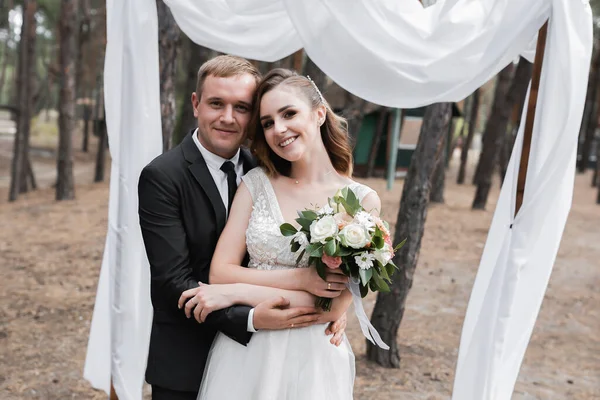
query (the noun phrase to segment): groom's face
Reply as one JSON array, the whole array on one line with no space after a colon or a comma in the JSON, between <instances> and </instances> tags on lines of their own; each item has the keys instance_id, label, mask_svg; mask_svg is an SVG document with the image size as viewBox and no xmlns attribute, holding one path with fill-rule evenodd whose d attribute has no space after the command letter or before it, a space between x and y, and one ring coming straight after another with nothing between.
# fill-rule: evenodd
<instances>
[{"instance_id":1,"label":"groom's face","mask_svg":"<svg viewBox=\"0 0 600 400\"><path fill-rule=\"evenodd\" d=\"M192 93L192 100L194 115L198 121L198 137L201 143L206 149L215 154L227 159L233 157L245 139L251 111L253 97L256 86L256 79L251 74L243 74L238 76L225 77L207 76L203 84L201 93Z\"/></svg>"}]
</instances>

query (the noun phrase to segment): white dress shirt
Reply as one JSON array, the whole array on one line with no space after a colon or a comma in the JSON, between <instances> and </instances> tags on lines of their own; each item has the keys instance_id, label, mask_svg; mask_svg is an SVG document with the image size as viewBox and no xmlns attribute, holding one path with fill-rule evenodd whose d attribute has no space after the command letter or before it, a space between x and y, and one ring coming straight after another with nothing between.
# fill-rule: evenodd
<instances>
[{"instance_id":1,"label":"white dress shirt","mask_svg":"<svg viewBox=\"0 0 600 400\"><path fill-rule=\"evenodd\" d=\"M231 159L226 159L211 152L204 147L200 142L198 138L198 128L193 133L192 138L198 149L202 155L207 165L209 171L218 190L226 210L227 217L229 213L228 204L228 191L227 174L221 170L221 166L227 161L230 161L234 164L237 177L236 182L238 186L244 173L243 165L243 161L240 156L240 149ZM250 311L248 318L247 329L250 332L256 332L253 322L254 307Z\"/></svg>"}]
</instances>

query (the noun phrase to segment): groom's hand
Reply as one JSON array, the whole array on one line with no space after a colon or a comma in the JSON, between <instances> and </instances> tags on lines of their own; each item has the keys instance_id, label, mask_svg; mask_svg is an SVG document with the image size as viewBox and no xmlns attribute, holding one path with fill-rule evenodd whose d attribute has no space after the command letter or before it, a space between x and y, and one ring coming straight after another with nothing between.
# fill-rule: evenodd
<instances>
[{"instance_id":1,"label":"groom's hand","mask_svg":"<svg viewBox=\"0 0 600 400\"><path fill-rule=\"evenodd\" d=\"M348 277L344 275L340 269L326 269L326 280L323 280L317 273L316 267L312 266L310 268L306 268L301 270L303 274L303 281L300 289L306 291L318 297L333 298L338 297L346 288L346 284L348 281Z\"/></svg>"},{"instance_id":2,"label":"groom's hand","mask_svg":"<svg viewBox=\"0 0 600 400\"><path fill-rule=\"evenodd\" d=\"M199 282L199 287L184 291L181 296L178 303L179 309L184 308L187 317L191 318L192 314L199 323L203 323L211 312L227 308L233 305L234 301L230 292L230 285L210 285Z\"/></svg>"},{"instance_id":3,"label":"groom's hand","mask_svg":"<svg viewBox=\"0 0 600 400\"><path fill-rule=\"evenodd\" d=\"M325 331L326 335L333 335L330 342L336 346L340 345L343 339L344 332L347 325L347 315L345 312L338 320L330 323Z\"/></svg>"},{"instance_id":4,"label":"groom's hand","mask_svg":"<svg viewBox=\"0 0 600 400\"><path fill-rule=\"evenodd\" d=\"M282 297L278 297L270 300L265 301L259 304L254 308L253 323L256 330L275 330L302 327L308 326L314 324L318 319L321 313L315 307L303 307L289 308L290 301Z\"/></svg>"}]
</instances>

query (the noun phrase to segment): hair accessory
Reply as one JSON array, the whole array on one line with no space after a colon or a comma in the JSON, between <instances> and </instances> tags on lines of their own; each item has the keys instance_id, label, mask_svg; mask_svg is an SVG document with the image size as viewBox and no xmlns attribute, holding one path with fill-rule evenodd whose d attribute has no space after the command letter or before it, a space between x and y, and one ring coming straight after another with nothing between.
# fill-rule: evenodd
<instances>
[{"instance_id":1,"label":"hair accessory","mask_svg":"<svg viewBox=\"0 0 600 400\"><path fill-rule=\"evenodd\" d=\"M322 103L325 104L325 101L323 96L321 92L313 80L308 75L306 76L309 81L314 87L318 94Z\"/></svg>"}]
</instances>

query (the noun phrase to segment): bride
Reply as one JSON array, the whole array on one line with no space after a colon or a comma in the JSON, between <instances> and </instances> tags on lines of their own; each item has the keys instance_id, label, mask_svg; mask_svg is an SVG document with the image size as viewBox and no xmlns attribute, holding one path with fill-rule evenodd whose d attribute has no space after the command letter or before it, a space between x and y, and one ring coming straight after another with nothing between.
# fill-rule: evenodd
<instances>
[{"instance_id":1,"label":"bride","mask_svg":"<svg viewBox=\"0 0 600 400\"><path fill-rule=\"evenodd\" d=\"M236 194L227 224L219 240L210 268L210 285L202 288L218 291L223 302L218 308L236 304L245 304L255 307L260 303L276 297L283 297L292 307L313 306L316 298L307 292L286 290L293 285L273 279L278 274L257 272L308 267L308 255L297 263L297 254L290 251L290 239L280 233L279 226L285 222L295 224L298 210L322 206L341 188L347 186L355 192L366 210L380 210L380 199L373 190L352 180L352 158L345 119L335 115L312 80L285 69L275 69L264 77L257 89L250 129L253 150L260 165L246 174ZM327 323L338 320L353 299L347 289L334 300L330 311L318 313L312 321L291 325L288 329L256 332L247 346L243 347L220 332L213 345L198 398L202 400L231 399L281 400L352 399L354 376L354 356L347 338L343 337L339 346L332 346L328 337L323 332ZM240 266L247 251L250 257L249 269ZM190 298L198 292L193 288L181 297ZM201 316L211 311L208 306Z\"/></svg>"}]
</instances>

